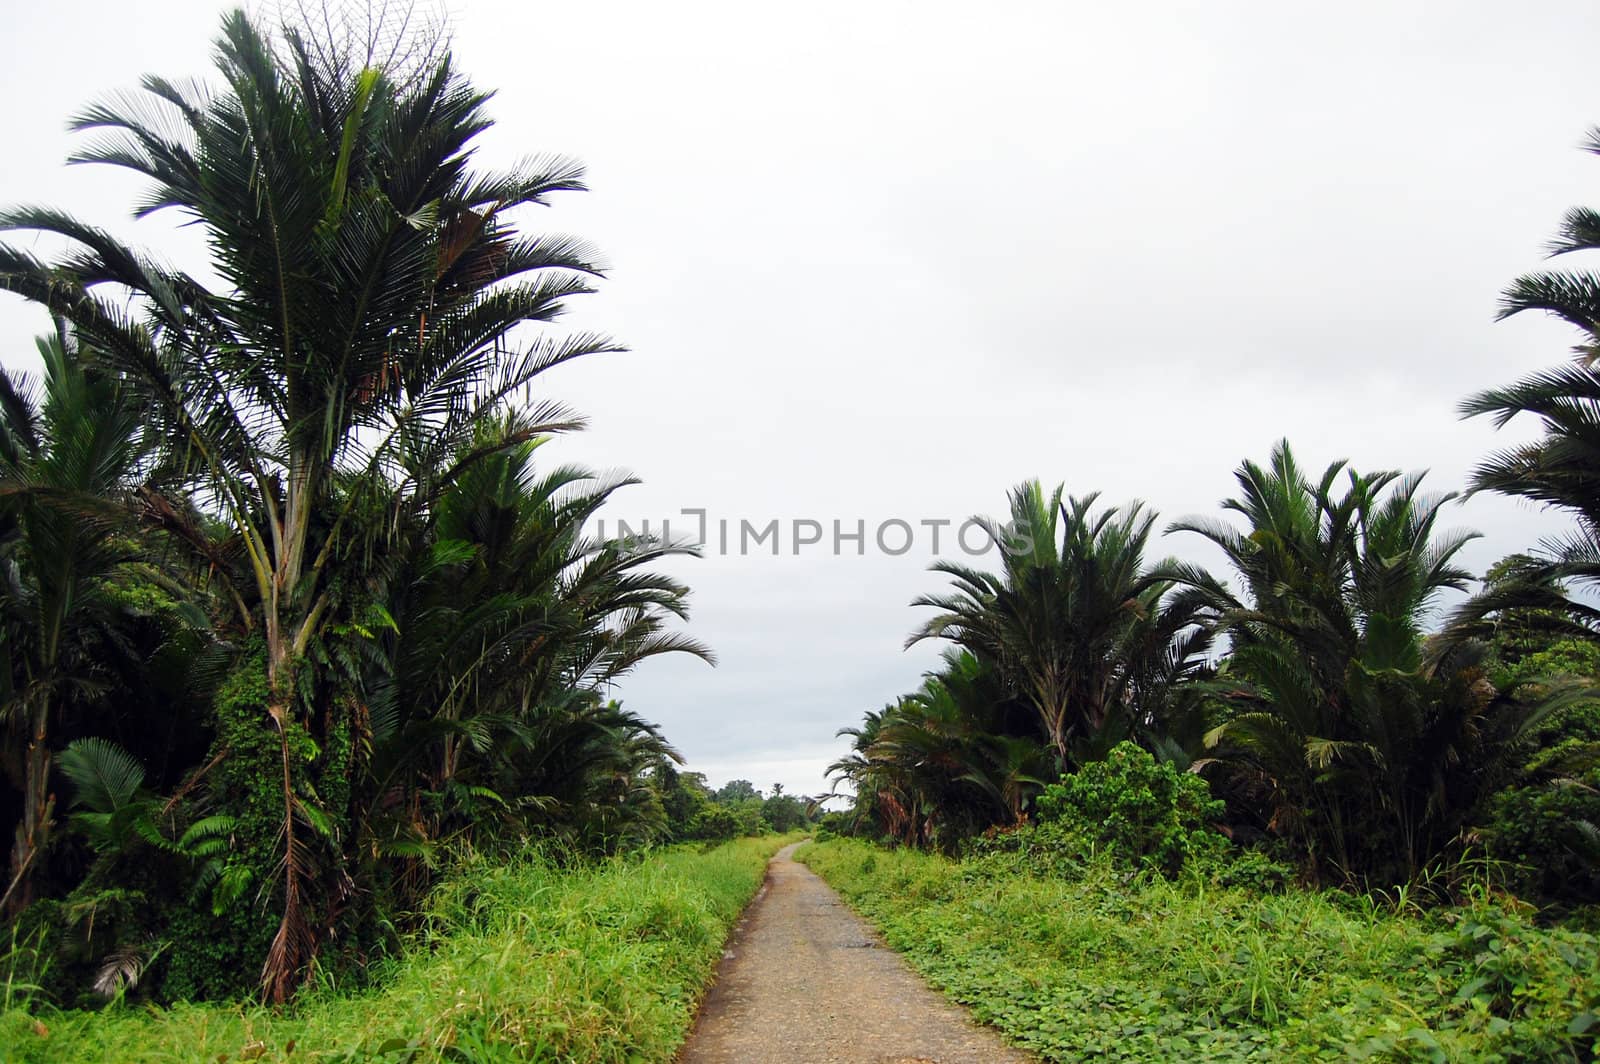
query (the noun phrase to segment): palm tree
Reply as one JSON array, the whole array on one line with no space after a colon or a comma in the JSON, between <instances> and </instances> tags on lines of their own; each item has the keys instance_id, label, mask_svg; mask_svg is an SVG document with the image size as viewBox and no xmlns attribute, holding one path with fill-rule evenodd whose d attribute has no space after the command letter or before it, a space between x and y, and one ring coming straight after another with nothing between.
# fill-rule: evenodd
<instances>
[{"instance_id":1,"label":"palm tree","mask_svg":"<svg viewBox=\"0 0 1600 1064\"><path fill-rule=\"evenodd\" d=\"M1557 611L1568 616L1585 636L1600 626L1600 609L1567 593L1567 583L1593 587L1600 578L1600 429L1600 374L1593 365L1570 364L1535 373L1509 387L1484 391L1466 400L1460 409L1468 416L1489 415L1500 428L1523 414L1536 418L1545 430L1539 439L1492 454L1474 469L1472 491L1492 491L1523 498L1566 512L1578 521L1574 532L1546 543L1538 554L1527 555L1509 567L1504 577L1460 610L1454 620L1456 627L1473 625L1489 615L1511 610Z\"/></svg>"},{"instance_id":2,"label":"palm tree","mask_svg":"<svg viewBox=\"0 0 1600 1064\"><path fill-rule=\"evenodd\" d=\"M1557 271L1542 271L1518 277L1503 293L1499 318L1503 319L1528 310L1544 311L1561 318L1580 330L1585 336L1575 350L1582 362L1591 364L1600 352L1600 279L1593 274ZM1600 213L1590 208L1577 207L1568 211L1547 249L1552 257L1600 249ZM1582 148L1594 154L1600 154L1600 126L1590 129Z\"/></svg>"},{"instance_id":3,"label":"palm tree","mask_svg":"<svg viewBox=\"0 0 1600 1064\"><path fill-rule=\"evenodd\" d=\"M514 422L486 424L471 447L493 452L472 465L448 488L393 562L384 579L381 675L367 679L374 752L375 802L413 806L429 795L437 810L433 817L411 816L432 838L451 816L437 801L453 788L478 788L476 798L508 785L505 800L561 799L540 766L551 766L566 780L582 762L563 752L575 722L590 721L611 685L651 656L684 652L711 662L711 652L697 641L666 629L666 620L686 615L687 588L648 566L693 549L652 539L596 540L584 532L585 523L631 478L600 479L579 467L564 466L542 475L535 469L536 440L495 448L494 434L515 432Z\"/></svg>"},{"instance_id":4,"label":"palm tree","mask_svg":"<svg viewBox=\"0 0 1600 1064\"><path fill-rule=\"evenodd\" d=\"M1240 595L1196 568L1178 574L1206 603L1216 626L1232 643L1226 686L1233 714L1205 737L1245 792L1263 805L1269 829L1308 845L1316 865L1343 879L1410 880L1451 841L1526 729L1569 696L1494 687L1482 669L1483 647L1461 642L1431 653L1424 624L1442 591L1464 590L1470 577L1453 560L1475 533L1437 531L1440 509L1453 495L1423 496L1420 475L1358 474L1336 461L1313 482L1302 472L1286 442L1278 443L1266 468L1247 460L1236 475L1242 493L1222 506L1247 518L1244 531L1224 521L1193 519L1174 524L1173 530L1199 533L1221 548L1240 577Z\"/></svg>"},{"instance_id":5,"label":"palm tree","mask_svg":"<svg viewBox=\"0 0 1600 1064\"><path fill-rule=\"evenodd\" d=\"M879 712L868 714L862 727L842 729L839 734L853 737L853 752L829 766L829 775L856 788L858 821L870 814L881 832L906 845L954 848L960 841L992 826L1020 824L1050 772L1052 756L1036 734L1015 734L1011 702L994 670L965 650L947 650L941 668L925 675L922 686ZM1023 718L1031 727L1032 715Z\"/></svg>"},{"instance_id":6,"label":"palm tree","mask_svg":"<svg viewBox=\"0 0 1600 1064\"><path fill-rule=\"evenodd\" d=\"M49 791L55 727L68 704L95 701L105 674L107 636L117 627L117 607L109 583L120 567L139 556L127 504L146 455L138 410L120 384L84 365L71 331L63 326L54 337L38 342L43 362L42 401L27 381L0 370L0 567L0 651L4 656L0 718L7 724L6 771L22 795L21 815L14 831L8 880L0 902L16 913L32 899L31 883L50 838L54 803Z\"/></svg>"},{"instance_id":7,"label":"palm tree","mask_svg":"<svg viewBox=\"0 0 1600 1064\"><path fill-rule=\"evenodd\" d=\"M539 796L538 806L553 829L589 852L611 853L659 840L667 833L666 812L652 778L662 763L682 764L682 756L666 741L657 727L613 701L603 702L596 697L584 700L575 710L546 720L540 742L522 748L529 756L503 761L497 781L513 793Z\"/></svg>"},{"instance_id":8,"label":"palm tree","mask_svg":"<svg viewBox=\"0 0 1600 1064\"><path fill-rule=\"evenodd\" d=\"M1595 363L1600 354L1600 279L1593 274L1573 271L1542 271L1519 277L1503 292L1499 319L1530 311L1545 311L1575 326L1582 333L1573 363L1537 372L1509 386L1481 391L1460 404L1463 416L1489 416L1498 429L1523 415L1538 420L1543 430L1542 438L1492 454L1473 471L1471 489L1512 495L1567 512L1578 521L1576 533L1546 543L1540 554L1520 561L1458 614L1454 626L1462 629L1504 609L1562 610L1588 635L1600 624L1600 611L1566 594L1566 581L1591 586L1600 580L1600 395L1600 376ZM1600 212L1580 207L1569 210L1548 248L1552 257L1600 249ZM1591 129L1584 149L1600 155L1600 129Z\"/></svg>"},{"instance_id":9,"label":"palm tree","mask_svg":"<svg viewBox=\"0 0 1600 1064\"><path fill-rule=\"evenodd\" d=\"M835 782L829 794L838 794L838 787L848 781L854 792L854 801L851 807L851 827L859 832L867 821L873 833L914 845L917 838L917 816L906 807L916 803L902 767L880 757L872 757L880 735L891 722L898 707L892 703L879 710L869 710L858 728L841 728L835 734L840 738L850 737L850 753L827 766L827 777Z\"/></svg>"},{"instance_id":10,"label":"palm tree","mask_svg":"<svg viewBox=\"0 0 1600 1064\"><path fill-rule=\"evenodd\" d=\"M561 191L583 188L580 166L546 157L509 173L475 173L469 165L473 139L487 128L486 99L429 49L416 69L358 63L290 28L274 44L239 11L225 17L217 51L222 86L214 91L150 76L141 94L90 107L73 126L98 134L73 159L130 168L153 183L139 215L171 207L205 231L220 289L124 247L106 233L51 209L18 209L0 215L0 228L56 233L76 248L54 263L0 245L0 284L65 317L93 357L135 392L173 457L166 492L205 500L226 523L244 556L244 580L225 587L238 626L263 641L268 694L261 721L282 740L281 924L263 971L263 986L278 1001L287 994L317 947L305 913L307 847L315 844L320 816L290 749L295 735L343 704L321 683L313 663L342 590L359 582L340 570L370 562L405 514L422 511L481 454L464 448L483 423L552 366L617 345L592 334L514 340L519 324L550 321L599 274L592 252L571 237L519 235L512 215ZM497 448L579 424L572 413L548 401L521 412ZM363 519L386 508L390 521Z\"/></svg>"},{"instance_id":11,"label":"palm tree","mask_svg":"<svg viewBox=\"0 0 1600 1064\"><path fill-rule=\"evenodd\" d=\"M1504 649L1517 632L1524 644L1536 632L1546 644L1565 635L1592 644L1600 631L1600 610L1594 607L1592 591L1600 581L1600 368L1600 280L1591 271L1541 271L1517 278L1503 293L1499 318L1534 310L1553 314L1580 330L1574 361L1534 373L1508 386L1481 391L1460 404L1463 416L1488 416L1499 429L1520 418L1534 420L1543 431L1537 439L1490 454L1473 472L1471 488L1523 498L1570 515L1577 525L1570 533L1544 541L1538 550L1508 559L1491 572L1482 590L1454 613L1447 634L1449 643L1487 637ZM1548 249L1552 257L1600 249L1600 212L1578 206L1567 213ZM1588 790L1578 779L1594 769L1595 753L1591 744L1586 756L1549 759L1533 774L1546 785L1572 795ZM1593 865L1594 822L1579 815L1563 827ZM1585 149L1600 154L1600 128L1591 129ZM1578 717L1545 728L1546 736L1564 734ZM1505 801L1519 801L1507 791Z\"/></svg>"},{"instance_id":12,"label":"palm tree","mask_svg":"<svg viewBox=\"0 0 1600 1064\"><path fill-rule=\"evenodd\" d=\"M1062 767L1104 751L1141 718L1140 700L1159 698L1158 691L1202 668L1206 642L1186 610L1187 599L1163 602L1172 586L1168 563L1146 568L1143 556L1156 515L1139 504L1094 513L1097 494L1063 501L1060 486L1047 497L1036 480L1012 491L1010 526L975 517L1002 548L1003 570L994 574L952 562L940 562L931 567L952 577L956 589L950 594L921 596L912 604L940 611L909 638L908 646L929 638L946 639L993 663L1031 707Z\"/></svg>"}]
</instances>

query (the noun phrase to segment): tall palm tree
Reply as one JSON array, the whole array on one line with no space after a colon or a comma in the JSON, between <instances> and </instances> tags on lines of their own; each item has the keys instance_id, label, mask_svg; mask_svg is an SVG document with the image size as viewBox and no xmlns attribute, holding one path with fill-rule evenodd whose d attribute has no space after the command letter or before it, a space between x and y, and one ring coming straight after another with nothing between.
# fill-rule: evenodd
<instances>
[{"instance_id":1,"label":"tall palm tree","mask_svg":"<svg viewBox=\"0 0 1600 1064\"><path fill-rule=\"evenodd\" d=\"M953 562L937 562L932 568L953 578L954 592L920 597L912 603L940 611L913 634L907 645L927 639L947 639L995 665L1036 713L1042 731L1063 767L1115 741L1141 714L1136 701L1202 667L1205 637L1194 635L1194 618L1185 613L1187 599L1163 602L1173 586L1166 563L1147 568L1144 554L1156 516L1138 504L1095 512L1096 494L1063 501L1060 486L1047 496L1037 480L1023 484L1010 494L1010 525L976 517L1002 549L1003 569L995 574Z\"/></svg>"},{"instance_id":2,"label":"tall palm tree","mask_svg":"<svg viewBox=\"0 0 1600 1064\"><path fill-rule=\"evenodd\" d=\"M306 847L315 844L318 815L291 749L293 734L326 715L304 697L331 698L316 676L304 676L347 580L339 569L369 563L404 513L423 510L481 454L462 450L481 424L555 365L617 345L591 334L516 339L519 324L550 321L599 274L592 251L569 237L519 235L514 213L583 186L581 168L566 159L537 159L510 173L477 173L469 166L474 138L489 127L483 94L427 49L415 70L358 63L290 28L275 43L238 11L225 17L216 57L222 84L215 90L149 76L138 96L119 97L82 112L73 126L96 134L73 159L125 167L152 182L138 215L171 208L204 231L220 287L210 289L195 275L159 265L103 232L58 211L29 207L0 214L0 228L53 233L75 248L51 263L10 245L0 246L0 286L43 304L67 319L98 361L136 392L174 459L166 491L204 499L229 526L245 558L244 583L226 588L239 626L263 641L268 693L262 724L279 734L282 750L281 923L262 975L268 994L281 1001L317 947L304 910ZM505 445L579 424L571 412L546 401L520 413ZM382 508L396 513L388 522L361 519Z\"/></svg>"},{"instance_id":3,"label":"tall palm tree","mask_svg":"<svg viewBox=\"0 0 1600 1064\"><path fill-rule=\"evenodd\" d=\"M1600 356L1600 276L1577 269L1542 271L1518 277L1503 293L1499 318L1536 310L1552 314L1580 330L1573 362L1535 372L1508 386L1482 391L1464 400L1460 408L1465 417L1488 416L1499 429L1515 420L1532 421L1543 431L1535 440L1490 454L1473 471L1471 488L1522 498L1571 516L1576 527L1493 569L1482 590L1455 612L1443 642L1454 643L1489 636L1504 650L1519 628L1523 643L1535 631L1546 641L1564 636L1592 643L1600 636L1600 610L1594 606L1593 591L1600 582ZM1548 248L1552 257L1600 250L1600 212L1579 206L1568 211ZM1585 757L1566 757L1548 761L1534 775L1572 795L1588 789L1578 780L1593 769L1596 755L1591 744ZM1578 851L1594 864L1594 821L1579 815L1565 826ZM1592 129L1584 148L1600 155L1600 128ZM1549 734L1562 734L1577 718L1547 727Z\"/></svg>"},{"instance_id":4,"label":"tall palm tree","mask_svg":"<svg viewBox=\"0 0 1600 1064\"><path fill-rule=\"evenodd\" d=\"M30 382L0 369L0 655L0 719L6 723L6 772L22 796L12 844L8 877L0 901L15 913L32 898L31 886L53 822L53 802L49 792L55 728L66 705L96 698L103 687L106 637L117 628L117 609L109 582L121 566L139 556L128 504L147 454L138 407L120 384L84 364L71 331L63 325L55 336L38 342L45 372L37 395Z\"/></svg>"}]
</instances>

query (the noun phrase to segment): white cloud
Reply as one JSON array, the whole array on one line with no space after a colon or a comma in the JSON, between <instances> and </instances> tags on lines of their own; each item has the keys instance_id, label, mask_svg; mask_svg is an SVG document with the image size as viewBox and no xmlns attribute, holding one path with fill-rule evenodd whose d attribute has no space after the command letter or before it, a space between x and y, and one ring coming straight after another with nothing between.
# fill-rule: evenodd
<instances>
[{"instance_id":1,"label":"white cloud","mask_svg":"<svg viewBox=\"0 0 1600 1064\"><path fill-rule=\"evenodd\" d=\"M562 369L547 386L592 415L594 430L551 448L559 458L634 469L647 483L620 496L619 517L671 515L686 506L753 520L955 517L1003 508L1005 490L1026 476L1149 502L1169 518L1215 510L1237 463L1287 434L1309 465L1348 456L1364 467L1432 468L1436 488L1458 487L1475 460L1504 439L1453 414L1460 397L1564 357L1569 337L1545 321L1491 322L1499 287L1531 266L1563 209L1590 198L1600 164L1573 147L1599 115L1592 84L1597 9L1585 0L1527 6L1347 4L1310 10L1257 4L819 3L793 7L727 2L548 5L474 0L456 7L458 59L475 82L499 90L484 162L555 150L587 159L594 189L529 220L591 238L614 264L613 279L571 317L621 336L635 352ZM630 706L661 721L696 769L816 792L833 731L914 684L934 650L899 650L918 616L904 604L939 581L922 572L926 556L711 558L677 567L697 589L695 632L723 652L718 671L688 661L652 664L621 689ZM197 234L122 220L132 195L125 177L58 165L70 146L63 120L84 102L145 72L203 73L220 10L208 4L89 2L12 11L0 74L6 96L0 203L57 202L192 263ZM1473 499L1457 516L1488 534L1468 555L1477 568L1560 527L1557 521L1500 499ZM5 362L25 365L40 318L8 297L0 301Z\"/></svg>"}]
</instances>

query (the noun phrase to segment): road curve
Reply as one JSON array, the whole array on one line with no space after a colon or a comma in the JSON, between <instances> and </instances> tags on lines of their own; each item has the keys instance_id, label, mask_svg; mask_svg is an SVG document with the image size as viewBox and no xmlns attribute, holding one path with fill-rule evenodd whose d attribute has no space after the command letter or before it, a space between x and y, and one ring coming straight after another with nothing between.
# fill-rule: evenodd
<instances>
[{"instance_id":1,"label":"road curve","mask_svg":"<svg viewBox=\"0 0 1600 1064\"><path fill-rule=\"evenodd\" d=\"M929 988L819 877L791 858L797 844L781 849L769 865L767 881L734 932L696 1024L679 1057L680 1064L952 1064L1024 1064L1033 1058L1005 1044L993 1030L977 1026L962 1009Z\"/></svg>"}]
</instances>

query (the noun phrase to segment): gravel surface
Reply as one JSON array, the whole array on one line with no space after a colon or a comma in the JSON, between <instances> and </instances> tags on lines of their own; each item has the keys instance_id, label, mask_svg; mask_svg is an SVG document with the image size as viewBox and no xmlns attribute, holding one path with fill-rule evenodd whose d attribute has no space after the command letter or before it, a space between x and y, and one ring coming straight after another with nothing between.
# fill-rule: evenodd
<instances>
[{"instance_id":1,"label":"gravel surface","mask_svg":"<svg viewBox=\"0 0 1600 1064\"><path fill-rule=\"evenodd\" d=\"M827 1062L886 1064L1024 1064L1034 1058L1006 1045L993 1030L977 1026L962 1009L929 988L820 878L791 858L798 844L781 849L769 866L767 882L735 930L694 1029L680 1056L680 1064L823 1064Z\"/></svg>"}]
</instances>

